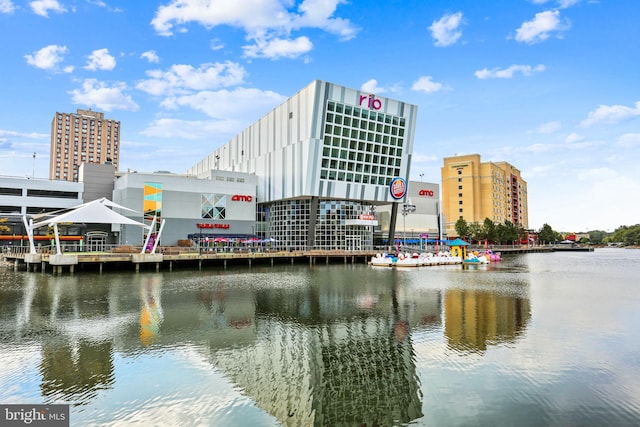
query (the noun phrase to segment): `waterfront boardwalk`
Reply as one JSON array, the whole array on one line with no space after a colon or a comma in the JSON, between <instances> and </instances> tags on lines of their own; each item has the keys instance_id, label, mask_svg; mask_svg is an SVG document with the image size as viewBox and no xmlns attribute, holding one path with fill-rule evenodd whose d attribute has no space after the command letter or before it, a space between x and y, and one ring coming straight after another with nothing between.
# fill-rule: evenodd
<instances>
[{"instance_id":1,"label":"waterfront boardwalk","mask_svg":"<svg viewBox=\"0 0 640 427\"><path fill-rule=\"evenodd\" d=\"M225 267L233 265L270 265L288 263L328 264L333 263L355 264L368 263L372 257L383 250L299 250L284 251L274 250L254 250L240 249L224 251L216 250L195 250L191 248L171 247L160 247L155 254L141 253L140 248L131 247L125 248L115 248L110 251L96 252L68 252L58 255L46 248L35 254L30 254L27 247L19 247L2 254L4 261L13 265L15 269L25 268L30 271L62 273L63 268L71 272L79 271L103 271L103 269L134 270L138 273L141 269L170 270L181 268ZM504 255L528 253L548 253L567 250L584 251L593 251L594 248L545 246L494 246L489 248ZM408 252L420 251L418 248L402 248ZM478 246L471 249L481 251L486 248Z\"/></svg>"}]
</instances>

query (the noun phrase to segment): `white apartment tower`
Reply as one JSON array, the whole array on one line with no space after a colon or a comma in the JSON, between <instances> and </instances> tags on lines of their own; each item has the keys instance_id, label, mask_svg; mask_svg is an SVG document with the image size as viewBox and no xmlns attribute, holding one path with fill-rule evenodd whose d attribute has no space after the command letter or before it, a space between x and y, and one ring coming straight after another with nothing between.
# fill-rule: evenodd
<instances>
[{"instance_id":1,"label":"white apartment tower","mask_svg":"<svg viewBox=\"0 0 640 427\"><path fill-rule=\"evenodd\" d=\"M65 113L57 112L52 120L51 137L49 178L53 180L78 181L79 166L83 163L113 163L117 172L119 163L120 137L120 122L112 119L104 119L104 113L89 110L77 109L77 113Z\"/></svg>"}]
</instances>

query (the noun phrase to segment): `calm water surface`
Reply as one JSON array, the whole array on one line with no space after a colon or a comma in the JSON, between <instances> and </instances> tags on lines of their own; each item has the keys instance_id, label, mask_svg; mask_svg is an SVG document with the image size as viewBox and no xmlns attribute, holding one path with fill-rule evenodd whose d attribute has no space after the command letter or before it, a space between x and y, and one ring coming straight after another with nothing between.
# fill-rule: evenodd
<instances>
[{"instance_id":1,"label":"calm water surface","mask_svg":"<svg viewBox=\"0 0 640 427\"><path fill-rule=\"evenodd\" d=\"M640 425L640 250L604 249L589 253L531 254L505 257L503 263L486 266L445 266L403 270L354 265L295 265L142 273L66 274L61 276L0 270L0 403L70 403L73 426L249 426L379 426L402 425L433 426L621 426Z\"/></svg>"}]
</instances>

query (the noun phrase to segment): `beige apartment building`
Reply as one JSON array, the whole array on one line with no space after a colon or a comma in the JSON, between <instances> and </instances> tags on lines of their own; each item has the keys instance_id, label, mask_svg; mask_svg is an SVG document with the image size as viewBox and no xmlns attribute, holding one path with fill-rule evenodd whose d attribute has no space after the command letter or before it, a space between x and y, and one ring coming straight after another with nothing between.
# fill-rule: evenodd
<instances>
[{"instance_id":1,"label":"beige apartment building","mask_svg":"<svg viewBox=\"0 0 640 427\"><path fill-rule=\"evenodd\" d=\"M444 158L444 165L441 170L442 182L442 212L446 219L447 237L456 236L455 223L461 216L468 223L477 223L482 224L487 217L497 224L503 223L507 220L525 229L528 229L528 217L527 184L522 178L520 171L512 165L506 162L481 162L480 154L470 154Z\"/></svg>"},{"instance_id":2,"label":"beige apartment building","mask_svg":"<svg viewBox=\"0 0 640 427\"><path fill-rule=\"evenodd\" d=\"M79 166L83 163L113 163L117 172L119 163L120 139L120 122L112 119L104 119L104 113L90 110L77 109L77 113L65 113L57 112L52 120L51 135L49 178L53 180L78 181Z\"/></svg>"}]
</instances>

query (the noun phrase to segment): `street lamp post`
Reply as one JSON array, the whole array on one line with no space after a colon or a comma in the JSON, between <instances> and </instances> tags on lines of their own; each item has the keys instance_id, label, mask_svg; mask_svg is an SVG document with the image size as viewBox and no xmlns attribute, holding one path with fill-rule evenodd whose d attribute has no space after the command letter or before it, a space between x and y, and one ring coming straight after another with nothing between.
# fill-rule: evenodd
<instances>
[{"instance_id":1,"label":"street lamp post","mask_svg":"<svg viewBox=\"0 0 640 427\"><path fill-rule=\"evenodd\" d=\"M403 220L403 242L406 246L406 216L410 213L411 213L415 212L416 208L416 206L410 203L410 200L409 203L407 203L403 204L402 210Z\"/></svg>"}]
</instances>

